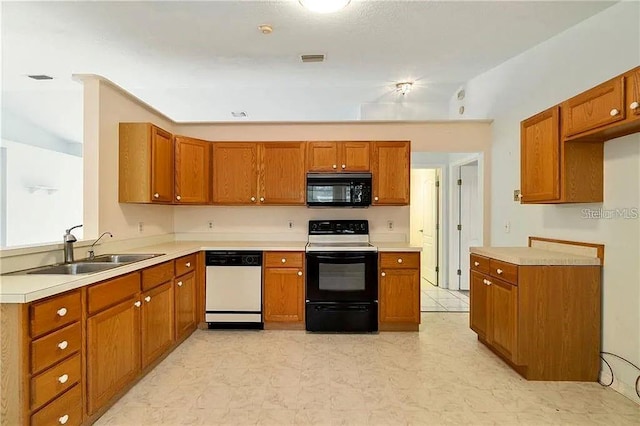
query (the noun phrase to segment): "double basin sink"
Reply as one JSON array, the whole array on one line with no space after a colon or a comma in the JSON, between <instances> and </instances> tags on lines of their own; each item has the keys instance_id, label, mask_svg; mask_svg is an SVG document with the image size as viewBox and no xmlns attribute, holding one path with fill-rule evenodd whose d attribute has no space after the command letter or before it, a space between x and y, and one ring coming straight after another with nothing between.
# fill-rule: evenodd
<instances>
[{"instance_id":1,"label":"double basin sink","mask_svg":"<svg viewBox=\"0 0 640 426\"><path fill-rule=\"evenodd\" d=\"M61 275L75 275L93 273L102 271L118 267L127 264L145 260L162 255L163 254L110 254L93 257L92 259L84 259L68 264L60 264L44 266L17 272L11 274L38 274Z\"/></svg>"}]
</instances>

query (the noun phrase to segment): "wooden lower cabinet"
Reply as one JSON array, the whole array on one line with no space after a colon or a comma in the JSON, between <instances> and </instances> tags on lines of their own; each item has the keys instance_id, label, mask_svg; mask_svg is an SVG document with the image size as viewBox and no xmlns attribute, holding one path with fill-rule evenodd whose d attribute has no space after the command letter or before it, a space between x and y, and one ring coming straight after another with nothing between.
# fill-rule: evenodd
<instances>
[{"instance_id":1,"label":"wooden lower cabinet","mask_svg":"<svg viewBox=\"0 0 640 426\"><path fill-rule=\"evenodd\" d=\"M491 326L489 330L488 340L493 346L497 350L510 360L516 362L517 322L517 310L518 288L513 285L492 277L489 281L489 323Z\"/></svg>"},{"instance_id":2,"label":"wooden lower cabinet","mask_svg":"<svg viewBox=\"0 0 640 426\"><path fill-rule=\"evenodd\" d=\"M419 253L380 253L379 258L379 327L380 331L389 330L398 330L417 331L420 323L420 264Z\"/></svg>"},{"instance_id":3,"label":"wooden lower cabinet","mask_svg":"<svg viewBox=\"0 0 640 426\"><path fill-rule=\"evenodd\" d=\"M124 301L87 319L87 370L88 414L93 414L105 404L129 383L135 379L140 371L140 318L141 304L138 296Z\"/></svg>"},{"instance_id":4,"label":"wooden lower cabinet","mask_svg":"<svg viewBox=\"0 0 640 426\"><path fill-rule=\"evenodd\" d=\"M83 423L82 385L79 383L48 405L31 416L31 426L37 426L61 425L70 426L77 426Z\"/></svg>"},{"instance_id":5,"label":"wooden lower cabinet","mask_svg":"<svg viewBox=\"0 0 640 426\"><path fill-rule=\"evenodd\" d=\"M174 300L172 282L167 282L147 292L142 295L141 339L142 369L147 366L161 355L172 345L174 338L174 324L173 320Z\"/></svg>"},{"instance_id":6,"label":"wooden lower cabinet","mask_svg":"<svg viewBox=\"0 0 640 426\"><path fill-rule=\"evenodd\" d=\"M176 341L180 341L194 330L197 324L196 307L196 276L195 272L191 272L175 279L174 290L175 318L175 331Z\"/></svg>"},{"instance_id":7,"label":"wooden lower cabinet","mask_svg":"<svg viewBox=\"0 0 640 426\"><path fill-rule=\"evenodd\" d=\"M486 283L486 276L476 271L471 271L470 276L470 328L480 336L486 338L488 334L489 310L489 289Z\"/></svg>"},{"instance_id":8,"label":"wooden lower cabinet","mask_svg":"<svg viewBox=\"0 0 640 426\"><path fill-rule=\"evenodd\" d=\"M304 252L267 252L264 257L263 298L265 328L285 328L300 329L304 328L305 277L304 272Z\"/></svg>"}]
</instances>

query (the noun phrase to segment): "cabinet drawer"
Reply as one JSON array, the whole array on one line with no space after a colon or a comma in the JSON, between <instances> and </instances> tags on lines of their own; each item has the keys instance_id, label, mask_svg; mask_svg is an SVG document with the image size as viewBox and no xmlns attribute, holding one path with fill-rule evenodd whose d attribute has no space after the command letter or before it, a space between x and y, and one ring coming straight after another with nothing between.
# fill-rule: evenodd
<instances>
[{"instance_id":1,"label":"cabinet drawer","mask_svg":"<svg viewBox=\"0 0 640 426\"><path fill-rule=\"evenodd\" d=\"M69 389L81 380L81 359L80 354L76 354L75 356L44 372L36 376L31 379L31 408L36 409L43 405L58 395Z\"/></svg>"},{"instance_id":2,"label":"cabinet drawer","mask_svg":"<svg viewBox=\"0 0 640 426\"><path fill-rule=\"evenodd\" d=\"M490 259L486 257L481 256L474 254L470 254L470 263L471 269L484 273L489 274L490 270Z\"/></svg>"},{"instance_id":3,"label":"cabinet drawer","mask_svg":"<svg viewBox=\"0 0 640 426\"><path fill-rule=\"evenodd\" d=\"M81 327L79 321L71 325L40 338L31 343L31 370L34 374L50 366L72 354L80 350L81 344Z\"/></svg>"},{"instance_id":4,"label":"cabinet drawer","mask_svg":"<svg viewBox=\"0 0 640 426\"><path fill-rule=\"evenodd\" d=\"M174 260L175 266L175 276L180 276L195 270L197 258L197 253L195 253L190 255L181 257Z\"/></svg>"},{"instance_id":5,"label":"cabinet drawer","mask_svg":"<svg viewBox=\"0 0 640 426\"><path fill-rule=\"evenodd\" d=\"M420 252L384 252L380 254L380 268L420 268Z\"/></svg>"},{"instance_id":6,"label":"cabinet drawer","mask_svg":"<svg viewBox=\"0 0 640 426\"><path fill-rule=\"evenodd\" d=\"M494 277L500 278L503 280L515 285L517 285L518 273L518 268L516 264L509 263L494 259L490 259L490 269L489 273Z\"/></svg>"},{"instance_id":7,"label":"cabinet drawer","mask_svg":"<svg viewBox=\"0 0 640 426\"><path fill-rule=\"evenodd\" d=\"M94 285L88 288L88 314L92 315L100 311L116 304L131 297L140 291L140 274L136 272Z\"/></svg>"},{"instance_id":8,"label":"cabinet drawer","mask_svg":"<svg viewBox=\"0 0 640 426\"><path fill-rule=\"evenodd\" d=\"M264 267L287 267L302 268L304 260L304 252L265 252Z\"/></svg>"},{"instance_id":9,"label":"cabinet drawer","mask_svg":"<svg viewBox=\"0 0 640 426\"><path fill-rule=\"evenodd\" d=\"M142 271L142 289L145 291L150 289L161 284L169 281L173 279L174 275L174 261L169 261L171 262L166 262L159 265L147 268Z\"/></svg>"},{"instance_id":10,"label":"cabinet drawer","mask_svg":"<svg viewBox=\"0 0 640 426\"><path fill-rule=\"evenodd\" d=\"M81 315L81 298L80 291L76 290L44 301L32 304L30 310L30 322L31 336L36 337L61 327L79 320Z\"/></svg>"},{"instance_id":11,"label":"cabinet drawer","mask_svg":"<svg viewBox=\"0 0 640 426\"><path fill-rule=\"evenodd\" d=\"M31 426L45 426L55 425L76 426L82 424L82 400L81 385L78 384L68 391L41 409L31 417Z\"/></svg>"}]
</instances>

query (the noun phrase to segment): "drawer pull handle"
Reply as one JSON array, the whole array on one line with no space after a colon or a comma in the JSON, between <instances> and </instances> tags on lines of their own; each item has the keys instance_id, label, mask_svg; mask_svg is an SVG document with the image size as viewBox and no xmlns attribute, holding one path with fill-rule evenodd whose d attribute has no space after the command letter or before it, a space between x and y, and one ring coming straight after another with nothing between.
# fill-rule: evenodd
<instances>
[{"instance_id":1,"label":"drawer pull handle","mask_svg":"<svg viewBox=\"0 0 640 426\"><path fill-rule=\"evenodd\" d=\"M302 276L303 275L302 271L298 271L297 274L298 276Z\"/></svg>"},{"instance_id":2,"label":"drawer pull handle","mask_svg":"<svg viewBox=\"0 0 640 426\"><path fill-rule=\"evenodd\" d=\"M139 307L141 306L141 302L140 301L136 301L134 304L135 307Z\"/></svg>"},{"instance_id":3,"label":"drawer pull handle","mask_svg":"<svg viewBox=\"0 0 640 426\"><path fill-rule=\"evenodd\" d=\"M640 107L640 103L636 101L630 104L630 109L635 110L639 108Z\"/></svg>"},{"instance_id":4,"label":"drawer pull handle","mask_svg":"<svg viewBox=\"0 0 640 426\"><path fill-rule=\"evenodd\" d=\"M68 312L66 308L62 307L64 308L60 308L57 312L57 315L61 317L64 317L67 313Z\"/></svg>"},{"instance_id":5,"label":"drawer pull handle","mask_svg":"<svg viewBox=\"0 0 640 426\"><path fill-rule=\"evenodd\" d=\"M68 374L63 374L62 376L58 377L58 381L62 384L66 383L67 382L69 378Z\"/></svg>"},{"instance_id":6,"label":"drawer pull handle","mask_svg":"<svg viewBox=\"0 0 640 426\"><path fill-rule=\"evenodd\" d=\"M61 424L66 424L69 419L69 415L66 414L62 416L57 421Z\"/></svg>"},{"instance_id":7,"label":"drawer pull handle","mask_svg":"<svg viewBox=\"0 0 640 426\"><path fill-rule=\"evenodd\" d=\"M147 302L150 302L151 298L150 296L147 296L143 299Z\"/></svg>"},{"instance_id":8,"label":"drawer pull handle","mask_svg":"<svg viewBox=\"0 0 640 426\"><path fill-rule=\"evenodd\" d=\"M286 263L286 258L282 258L281 261L283 264Z\"/></svg>"},{"instance_id":9,"label":"drawer pull handle","mask_svg":"<svg viewBox=\"0 0 640 426\"><path fill-rule=\"evenodd\" d=\"M184 265L188 268L191 267L191 262L188 262Z\"/></svg>"},{"instance_id":10,"label":"drawer pull handle","mask_svg":"<svg viewBox=\"0 0 640 426\"><path fill-rule=\"evenodd\" d=\"M176 284L180 287L182 287L183 283L184 282L180 281Z\"/></svg>"},{"instance_id":11,"label":"drawer pull handle","mask_svg":"<svg viewBox=\"0 0 640 426\"><path fill-rule=\"evenodd\" d=\"M476 267L480 265L480 263L476 261L475 263L474 261L474 264Z\"/></svg>"},{"instance_id":12,"label":"drawer pull handle","mask_svg":"<svg viewBox=\"0 0 640 426\"><path fill-rule=\"evenodd\" d=\"M402 258L398 258L397 261L399 264L403 263L403 259Z\"/></svg>"},{"instance_id":13,"label":"drawer pull handle","mask_svg":"<svg viewBox=\"0 0 640 426\"><path fill-rule=\"evenodd\" d=\"M503 270L498 268L497 271L496 269L497 274L501 275L503 272Z\"/></svg>"},{"instance_id":14,"label":"drawer pull handle","mask_svg":"<svg viewBox=\"0 0 640 426\"><path fill-rule=\"evenodd\" d=\"M383 272L382 271L381 276L385 277L387 275L385 274L387 273Z\"/></svg>"},{"instance_id":15,"label":"drawer pull handle","mask_svg":"<svg viewBox=\"0 0 640 426\"><path fill-rule=\"evenodd\" d=\"M59 349L63 350L67 348L68 346L68 342L65 340L63 340L57 345Z\"/></svg>"},{"instance_id":16,"label":"drawer pull handle","mask_svg":"<svg viewBox=\"0 0 640 426\"><path fill-rule=\"evenodd\" d=\"M611 110L610 113L611 116L614 117L618 115L620 113L619 110L614 108L614 109Z\"/></svg>"}]
</instances>

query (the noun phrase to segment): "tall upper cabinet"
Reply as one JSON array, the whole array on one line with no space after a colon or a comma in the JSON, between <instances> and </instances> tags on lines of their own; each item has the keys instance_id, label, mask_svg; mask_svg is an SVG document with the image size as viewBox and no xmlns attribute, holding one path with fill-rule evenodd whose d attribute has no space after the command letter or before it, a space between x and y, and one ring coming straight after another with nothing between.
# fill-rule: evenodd
<instances>
[{"instance_id":1,"label":"tall upper cabinet","mask_svg":"<svg viewBox=\"0 0 640 426\"><path fill-rule=\"evenodd\" d=\"M210 162L211 154L211 143L206 141L180 136L175 136L175 202L181 204L206 204L211 202L211 166Z\"/></svg>"},{"instance_id":2,"label":"tall upper cabinet","mask_svg":"<svg viewBox=\"0 0 640 426\"><path fill-rule=\"evenodd\" d=\"M373 184L372 205L408 205L410 200L410 141L379 141L372 143L372 174Z\"/></svg>"},{"instance_id":3,"label":"tall upper cabinet","mask_svg":"<svg viewBox=\"0 0 640 426\"><path fill-rule=\"evenodd\" d=\"M173 137L169 132L149 123L120 123L119 130L119 201L134 203L172 203L174 195L174 152Z\"/></svg>"}]
</instances>

